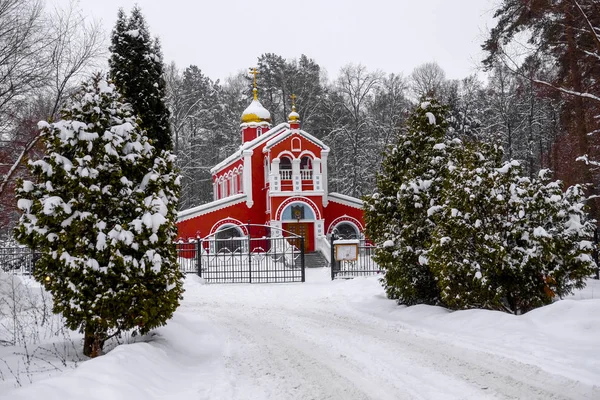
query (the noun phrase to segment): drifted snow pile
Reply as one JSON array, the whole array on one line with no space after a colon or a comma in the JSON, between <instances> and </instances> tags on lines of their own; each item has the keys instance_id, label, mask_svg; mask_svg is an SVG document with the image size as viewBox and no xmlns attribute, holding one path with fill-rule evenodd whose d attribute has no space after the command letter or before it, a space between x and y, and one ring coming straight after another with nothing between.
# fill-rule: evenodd
<instances>
[{"instance_id":1,"label":"drifted snow pile","mask_svg":"<svg viewBox=\"0 0 600 400\"><path fill-rule=\"evenodd\" d=\"M386 270L384 281L388 296L404 304L440 304L454 309L485 308L521 313L551 302L554 296L564 297L575 288L581 288L595 266L591 255L594 224L587 217L584 206L585 197L581 186L573 186L563 192L560 182L550 181L548 170L543 170L536 179L524 178L517 161L503 162L501 148L484 144L464 144L460 140L447 137L446 109L432 100L421 104L410 118L408 129L400 135L397 144L385 159L376 192L366 202L367 235L384 246L377 253L377 260Z\"/></svg>"},{"instance_id":2,"label":"drifted snow pile","mask_svg":"<svg viewBox=\"0 0 600 400\"><path fill-rule=\"evenodd\" d=\"M82 87L70 108L64 111L61 120L52 124L40 122L46 155L43 159L30 163L31 171L37 182L23 181L18 191L18 205L23 212L17 231L17 239L42 253L33 274L54 297L54 312L63 314L69 327L85 332L84 353L97 356L107 338L124 330L144 333L157 326L163 325L175 310L182 293L181 280L172 243L176 234L175 225L178 188L178 178L173 167L174 157L164 150L158 154L138 126L128 107L122 103L113 85L97 76Z\"/></svg>"}]
</instances>

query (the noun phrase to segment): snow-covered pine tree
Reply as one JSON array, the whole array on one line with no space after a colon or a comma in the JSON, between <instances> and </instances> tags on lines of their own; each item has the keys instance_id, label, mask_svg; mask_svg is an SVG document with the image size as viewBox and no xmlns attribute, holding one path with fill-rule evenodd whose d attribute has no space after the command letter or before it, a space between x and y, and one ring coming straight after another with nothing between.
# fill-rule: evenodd
<instances>
[{"instance_id":1,"label":"snow-covered pine tree","mask_svg":"<svg viewBox=\"0 0 600 400\"><path fill-rule=\"evenodd\" d=\"M506 199L499 193L493 193L495 175L494 172L502 157L501 149L486 145L479 146L471 142L454 153L454 159L448 161L447 177L440 193L441 206L434 215L435 225L429 256L429 266L436 279L445 305L452 309L475 308L495 308L489 304L495 300L495 278L488 275L490 268L499 258L503 258L502 249L497 246L498 239L495 235L497 222L495 213L498 209L497 203L506 203Z\"/></svg>"},{"instance_id":2,"label":"snow-covered pine tree","mask_svg":"<svg viewBox=\"0 0 600 400\"><path fill-rule=\"evenodd\" d=\"M440 293L434 277L429 268L427 254L431 241L431 236L435 227L432 217L439 206L439 193L444 183L445 168L452 148L461 145L460 141L446 138L446 109L433 99L422 102L408 119L407 129L398 135L397 142L386 155L382 165L382 172L378 175L376 192L372 195L365 197L365 210L366 234L372 241L384 247L376 251L375 260L386 271L383 280L388 297L398 299L399 303L409 305L422 303L433 304L440 304Z\"/></svg>"},{"instance_id":3,"label":"snow-covered pine tree","mask_svg":"<svg viewBox=\"0 0 600 400\"><path fill-rule=\"evenodd\" d=\"M581 288L585 286L585 279L590 276L596 266L592 258L594 221L590 219L585 206L586 197L583 188L579 185L574 185L563 191L562 182L550 180L552 173L548 170L540 170L537 179L520 178L526 184L517 185L527 189L512 193L513 198L520 198L523 210L514 216L512 225L514 242L507 245L508 265L502 272L511 279L504 279L501 289L512 313L521 313L551 303L554 296L562 297L572 292L573 288ZM513 184L511 188L518 187Z\"/></svg>"},{"instance_id":4,"label":"snow-covered pine tree","mask_svg":"<svg viewBox=\"0 0 600 400\"><path fill-rule=\"evenodd\" d=\"M127 102L131 104L135 113L141 118L140 127L146 131L146 135L151 139L154 146L159 149L172 150L173 146L169 122L169 111L165 104L166 88L163 72L163 60L158 39L151 39L147 25L139 7L135 6L132 11L131 17L127 18L123 10L119 10L116 24L112 33L110 50L112 55L109 59L110 77Z\"/></svg>"},{"instance_id":5,"label":"snow-covered pine tree","mask_svg":"<svg viewBox=\"0 0 600 400\"><path fill-rule=\"evenodd\" d=\"M443 303L454 309L483 308L507 311L513 313L523 313L551 302L554 295L562 296L584 285L584 279L591 274L594 264L590 252L594 224L588 218L583 205L584 197L582 187L574 186L563 193L560 183L549 181L547 171L542 171L538 180L524 177L520 163L516 161L501 163L502 156L496 147L478 145L478 149L464 149L449 170L446 184L440 194L443 206L435 217L435 229L428 263L438 283Z\"/></svg>"},{"instance_id":6,"label":"snow-covered pine tree","mask_svg":"<svg viewBox=\"0 0 600 400\"><path fill-rule=\"evenodd\" d=\"M172 244L176 234L175 226L179 181L173 167L174 157L165 151L158 154L139 127L128 106L123 103L114 86L97 75L90 81L85 83L69 108L63 111L62 119L54 123L40 122L46 157L29 165L36 182L23 181L18 192L18 207L24 212L15 233L18 240L41 252L41 259L35 264L34 277L53 295L55 312L63 314L70 329L78 329L85 333L84 354L94 357L98 355L107 339L127 330L142 334L166 323L178 306L182 291L182 277L177 264L175 248Z\"/></svg>"},{"instance_id":7,"label":"snow-covered pine tree","mask_svg":"<svg viewBox=\"0 0 600 400\"><path fill-rule=\"evenodd\" d=\"M502 150L496 146L478 143L470 143L454 154L455 158L449 162L447 179L440 195L442 206L435 216L435 229L429 256L429 265L437 281L445 306L455 309L481 308L505 310L505 292L498 289L511 280L505 272L512 256L509 252L521 235L514 220L516 216L523 216L523 203L521 197L514 195L525 191L521 181L519 162L509 162L502 165Z\"/></svg>"}]
</instances>

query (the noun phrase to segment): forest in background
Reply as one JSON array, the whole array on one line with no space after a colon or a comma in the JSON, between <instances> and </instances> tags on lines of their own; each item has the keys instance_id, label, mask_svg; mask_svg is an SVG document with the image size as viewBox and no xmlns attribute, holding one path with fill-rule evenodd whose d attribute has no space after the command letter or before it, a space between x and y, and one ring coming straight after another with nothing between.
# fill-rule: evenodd
<instances>
[{"instance_id":1,"label":"forest in background","mask_svg":"<svg viewBox=\"0 0 600 400\"><path fill-rule=\"evenodd\" d=\"M489 55L485 63L487 82L474 75L458 79L447 79L442 68L434 62L424 64L411 71L372 71L361 65L347 65L329 78L316 61L305 55L289 60L275 54L262 54L257 58L259 99L271 113L273 125L286 121L291 108L291 94L296 94L302 129L323 140L332 149L329 161L329 190L359 197L373 190L384 152L404 126L408 114L422 96L433 96L450 107L450 132L466 141L500 142L506 158L523 160L526 174L533 176L542 168L550 168L567 183L598 183L596 164L598 149L596 135L600 121L600 35L600 5L592 0L564 0L551 3L504 0L495 14L499 23L483 46ZM25 174L24 161L36 157L37 121L56 115L60 107L78 85L82 77L89 76L107 56L106 34L73 8L48 12L39 0L0 0L0 218L1 233L8 234L16 218L12 188L15 178ZM241 143L239 123L241 114L251 99L251 81L243 65L239 73L221 82L204 75L200 66L178 66L171 62L164 67L174 147L182 177L180 210L212 201L211 167L237 149ZM524 31L530 32L529 53L514 63L510 51L515 35Z\"/></svg>"},{"instance_id":2,"label":"forest in background","mask_svg":"<svg viewBox=\"0 0 600 400\"><path fill-rule=\"evenodd\" d=\"M561 134L559 109L561 98L555 93L541 93L529 78L545 79L551 75L550 68L540 68L540 60L528 60L515 74L503 65L494 66L489 72L487 83L474 75L459 79L447 79L444 70L434 62L421 65L409 74L370 71L363 65L345 65L334 79L328 79L316 61L302 54L298 59L287 60L276 54L266 53L257 58L259 99L265 108L271 112L273 125L286 121L291 109L291 95L295 94L302 129L324 141L331 149L328 165L330 190L358 197L372 192L385 150L404 126L407 115L423 95L435 97L450 107L451 133L467 141L486 141L502 143L507 158L524 160L528 174L533 176L541 168L554 167L552 145ZM167 69L168 103L172 112L172 128L183 179L181 209L212 201L212 183L209 169L240 146L240 116L251 99L251 80L244 71L221 82L211 80L195 65L180 70L172 63Z\"/></svg>"}]
</instances>

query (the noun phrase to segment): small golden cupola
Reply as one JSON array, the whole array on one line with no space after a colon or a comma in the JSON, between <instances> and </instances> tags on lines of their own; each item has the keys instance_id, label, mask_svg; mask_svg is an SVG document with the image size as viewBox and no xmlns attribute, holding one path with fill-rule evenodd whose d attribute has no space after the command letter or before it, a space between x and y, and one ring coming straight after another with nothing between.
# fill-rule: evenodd
<instances>
[{"instance_id":1,"label":"small golden cupola","mask_svg":"<svg viewBox=\"0 0 600 400\"><path fill-rule=\"evenodd\" d=\"M290 128L293 129L299 129L300 120L300 116L299 115L296 111L295 101L296 97L295 94L291 94L292 104L292 112L289 114L288 119L288 123L290 124Z\"/></svg>"},{"instance_id":2,"label":"small golden cupola","mask_svg":"<svg viewBox=\"0 0 600 400\"><path fill-rule=\"evenodd\" d=\"M258 92L256 80L257 71L254 67L250 73L254 75L253 90L253 99L249 106L244 111L241 118L242 138L242 143L250 141L261 135L271 128L271 116L269 111L262 106L258 99Z\"/></svg>"}]
</instances>

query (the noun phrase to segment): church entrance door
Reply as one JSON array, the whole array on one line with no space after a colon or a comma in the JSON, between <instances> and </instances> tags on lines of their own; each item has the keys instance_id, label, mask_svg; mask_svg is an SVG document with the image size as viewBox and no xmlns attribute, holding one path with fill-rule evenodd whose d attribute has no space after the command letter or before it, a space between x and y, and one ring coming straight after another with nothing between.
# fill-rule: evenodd
<instances>
[{"instance_id":1,"label":"church entrance door","mask_svg":"<svg viewBox=\"0 0 600 400\"><path fill-rule=\"evenodd\" d=\"M292 233L293 233L304 238L304 251L308 253L310 246L310 237L309 232L312 227L312 223L288 223L285 229ZM296 247L300 248L300 243L293 243ZM296 241L300 241L297 238Z\"/></svg>"}]
</instances>

